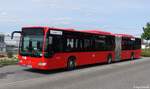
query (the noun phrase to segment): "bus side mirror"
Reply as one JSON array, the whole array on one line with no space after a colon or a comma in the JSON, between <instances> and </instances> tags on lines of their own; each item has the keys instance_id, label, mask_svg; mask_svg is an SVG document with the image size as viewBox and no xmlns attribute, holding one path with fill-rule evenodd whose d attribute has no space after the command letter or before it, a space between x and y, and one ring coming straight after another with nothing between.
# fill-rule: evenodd
<instances>
[{"instance_id":1,"label":"bus side mirror","mask_svg":"<svg viewBox=\"0 0 150 89\"><path fill-rule=\"evenodd\" d=\"M11 39L13 39L15 33L20 33L21 34L23 32L19 31L15 31L11 33Z\"/></svg>"}]
</instances>

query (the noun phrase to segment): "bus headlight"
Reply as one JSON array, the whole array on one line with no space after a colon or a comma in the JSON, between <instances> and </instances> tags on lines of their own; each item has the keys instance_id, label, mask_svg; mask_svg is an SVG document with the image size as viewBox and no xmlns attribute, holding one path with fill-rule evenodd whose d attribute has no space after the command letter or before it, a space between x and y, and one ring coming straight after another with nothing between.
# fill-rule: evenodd
<instances>
[{"instance_id":1,"label":"bus headlight","mask_svg":"<svg viewBox=\"0 0 150 89\"><path fill-rule=\"evenodd\" d=\"M48 64L44 62L39 62L38 65L41 66L46 66Z\"/></svg>"}]
</instances>

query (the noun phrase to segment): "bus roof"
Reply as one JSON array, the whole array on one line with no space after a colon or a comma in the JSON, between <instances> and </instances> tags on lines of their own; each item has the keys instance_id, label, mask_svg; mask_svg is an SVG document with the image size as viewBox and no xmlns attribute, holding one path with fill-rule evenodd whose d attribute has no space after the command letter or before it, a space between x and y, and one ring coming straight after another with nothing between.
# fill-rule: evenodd
<instances>
[{"instance_id":1,"label":"bus roof","mask_svg":"<svg viewBox=\"0 0 150 89\"><path fill-rule=\"evenodd\" d=\"M48 28L54 30L62 30L69 31L78 32L89 33L93 34L106 35L110 35L123 37L136 38L134 36L126 34L114 34L110 32L102 31L98 29L94 30L77 30L70 28L58 28L54 27L40 26L29 26L25 27L21 27L24 28Z\"/></svg>"},{"instance_id":2,"label":"bus roof","mask_svg":"<svg viewBox=\"0 0 150 89\"><path fill-rule=\"evenodd\" d=\"M51 27L37 26L31 26L29 27L22 27L25 28L48 28L54 30L62 30L69 31L78 32L89 33L94 34L107 35L115 35L110 32L107 32L99 30L77 30L70 28L61 28Z\"/></svg>"},{"instance_id":3,"label":"bus roof","mask_svg":"<svg viewBox=\"0 0 150 89\"><path fill-rule=\"evenodd\" d=\"M115 36L127 37L132 38L136 38L132 35L124 34L115 34Z\"/></svg>"},{"instance_id":4,"label":"bus roof","mask_svg":"<svg viewBox=\"0 0 150 89\"><path fill-rule=\"evenodd\" d=\"M57 28L49 27L49 29L59 30L72 31L77 31L75 29L69 28Z\"/></svg>"},{"instance_id":5,"label":"bus roof","mask_svg":"<svg viewBox=\"0 0 150 89\"><path fill-rule=\"evenodd\" d=\"M114 35L110 32L108 32L97 30L81 30L81 32L83 32L95 34L108 35Z\"/></svg>"},{"instance_id":6,"label":"bus roof","mask_svg":"<svg viewBox=\"0 0 150 89\"><path fill-rule=\"evenodd\" d=\"M30 26L28 27L21 27L24 28L47 28L57 30L65 30L70 31L74 31L74 29L70 28L60 28L52 27L40 26Z\"/></svg>"}]
</instances>

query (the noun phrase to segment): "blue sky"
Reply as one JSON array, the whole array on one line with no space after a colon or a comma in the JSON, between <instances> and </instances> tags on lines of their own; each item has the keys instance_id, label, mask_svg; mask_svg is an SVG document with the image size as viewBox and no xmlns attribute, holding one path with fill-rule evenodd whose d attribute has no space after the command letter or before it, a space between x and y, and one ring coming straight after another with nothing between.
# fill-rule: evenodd
<instances>
[{"instance_id":1,"label":"blue sky","mask_svg":"<svg viewBox=\"0 0 150 89\"><path fill-rule=\"evenodd\" d=\"M146 23L150 21L150 0L1 0L0 7L0 32L9 33L15 30L20 30L22 26L31 26L35 25L41 26L60 27L67 28L84 29L82 30L91 29L98 29L115 33L121 33L132 34L136 36L139 36L142 32L142 28Z\"/></svg>"}]
</instances>

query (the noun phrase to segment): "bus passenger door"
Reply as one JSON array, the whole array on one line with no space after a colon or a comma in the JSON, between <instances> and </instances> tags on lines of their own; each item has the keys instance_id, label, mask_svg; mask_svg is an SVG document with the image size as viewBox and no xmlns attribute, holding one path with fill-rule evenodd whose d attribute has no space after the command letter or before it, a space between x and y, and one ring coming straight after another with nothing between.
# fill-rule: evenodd
<instances>
[{"instance_id":1,"label":"bus passenger door","mask_svg":"<svg viewBox=\"0 0 150 89\"><path fill-rule=\"evenodd\" d=\"M122 38L120 37L115 37L115 61L120 61L121 59L121 48L122 50L121 45L122 40L121 42Z\"/></svg>"}]
</instances>

